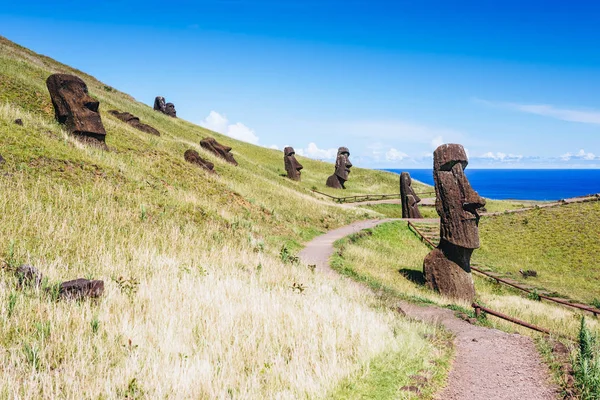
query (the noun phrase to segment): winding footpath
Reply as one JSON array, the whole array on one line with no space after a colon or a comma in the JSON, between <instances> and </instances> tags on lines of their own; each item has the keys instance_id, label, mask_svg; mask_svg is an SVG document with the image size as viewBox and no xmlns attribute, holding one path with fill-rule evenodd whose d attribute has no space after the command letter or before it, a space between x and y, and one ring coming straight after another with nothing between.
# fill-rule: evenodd
<instances>
[{"instance_id":1,"label":"winding footpath","mask_svg":"<svg viewBox=\"0 0 600 400\"><path fill-rule=\"evenodd\" d=\"M447 386L436 397L442 400L549 400L558 398L558 389L550 383L550 377L548 369L542 362L533 342L530 338L515 334L510 334L497 330L472 325L456 317L451 310L430 306L424 307L400 301L400 306L407 316L431 323L439 323L455 335L456 356L449 374ZM399 219L383 219L360 221L331 231L310 241L299 255L304 263L317 266L317 270L340 277L330 268L329 259L334 251L333 243L346 236L364 229L371 228L383 223Z\"/></svg>"}]
</instances>

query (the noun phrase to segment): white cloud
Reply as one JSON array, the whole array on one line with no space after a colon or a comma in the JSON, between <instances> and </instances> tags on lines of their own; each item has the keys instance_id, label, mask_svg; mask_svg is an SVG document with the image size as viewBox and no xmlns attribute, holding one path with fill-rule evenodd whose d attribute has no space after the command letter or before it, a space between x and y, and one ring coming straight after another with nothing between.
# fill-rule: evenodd
<instances>
[{"instance_id":1,"label":"white cloud","mask_svg":"<svg viewBox=\"0 0 600 400\"><path fill-rule=\"evenodd\" d=\"M479 99L475 99L476 102L490 106L511 109L517 111L553 118L566 121L593 124L600 124L600 110L577 110L565 108L560 108L547 104L523 104L515 103L495 102Z\"/></svg>"},{"instance_id":2,"label":"white cloud","mask_svg":"<svg viewBox=\"0 0 600 400\"><path fill-rule=\"evenodd\" d=\"M586 160L586 161L595 160L596 158L595 154L590 152L586 152L582 149L581 148L578 152L574 154L570 152L568 152L560 156L560 159L564 161L570 161L571 159Z\"/></svg>"},{"instance_id":3,"label":"white cloud","mask_svg":"<svg viewBox=\"0 0 600 400\"><path fill-rule=\"evenodd\" d=\"M279 150L280 149L279 146L278 146L274 144L268 147L271 149Z\"/></svg>"},{"instance_id":4,"label":"white cloud","mask_svg":"<svg viewBox=\"0 0 600 400\"><path fill-rule=\"evenodd\" d=\"M517 162L524 158L523 157L522 155L508 154L502 152L498 152L494 153L492 152L488 152L483 154L478 158L497 161L506 162Z\"/></svg>"},{"instance_id":5,"label":"white cloud","mask_svg":"<svg viewBox=\"0 0 600 400\"><path fill-rule=\"evenodd\" d=\"M444 141L442 136L437 136L433 138L430 143L431 144L431 148L435 150L436 149L443 144L444 144Z\"/></svg>"},{"instance_id":6,"label":"white cloud","mask_svg":"<svg viewBox=\"0 0 600 400\"><path fill-rule=\"evenodd\" d=\"M310 142L305 150L301 148L296 150L296 154L307 157L315 159L326 160L330 159L335 159L337 155L337 148L324 149L320 149L314 142Z\"/></svg>"},{"instance_id":7,"label":"white cloud","mask_svg":"<svg viewBox=\"0 0 600 400\"><path fill-rule=\"evenodd\" d=\"M394 148L391 148L385 153L385 157L387 161L400 161L406 158L408 158L408 155Z\"/></svg>"},{"instance_id":8,"label":"white cloud","mask_svg":"<svg viewBox=\"0 0 600 400\"><path fill-rule=\"evenodd\" d=\"M205 120L201 121L199 125L216 132L224 134L233 138L253 144L258 144L259 139L253 130L240 122L233 124L229 124L229 122L225 115L222 115L215 111L211 111Z\"/></svg>"}]
</instances>

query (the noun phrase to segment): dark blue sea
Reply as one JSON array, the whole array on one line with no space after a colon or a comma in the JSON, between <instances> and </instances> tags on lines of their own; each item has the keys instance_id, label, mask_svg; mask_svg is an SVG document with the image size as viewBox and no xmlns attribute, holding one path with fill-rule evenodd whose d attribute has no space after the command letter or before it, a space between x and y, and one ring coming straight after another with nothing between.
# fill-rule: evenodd
<instances>
[{"instance_id":1,"label":"dark blue sea","mask_svg":"<svg viewBox=\"0 0 600 400\"><path fill-rule=\"evenodd\" d=\"M549 169L538 170L528 169L473 169L467 168L465 172L473 188L483 197L494 199L543 200L555 200L586 195L600 192L600 169L586 169L582 170L570 169L565 170ZM417 169L413 170L387 169L388 171L400 174L404 171L409 172L412 178L428 184L434 185L432 169Z\"/></svg>"}]
</instances>

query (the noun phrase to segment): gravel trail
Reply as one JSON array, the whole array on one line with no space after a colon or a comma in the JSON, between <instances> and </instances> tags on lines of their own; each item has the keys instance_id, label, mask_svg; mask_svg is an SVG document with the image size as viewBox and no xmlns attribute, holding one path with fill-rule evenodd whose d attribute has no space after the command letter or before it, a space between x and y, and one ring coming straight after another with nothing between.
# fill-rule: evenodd
<instances>
[{"instance_id":1,"label":"gravel trail","mask_svg":"<svg viewBox=\"0 0 600 400\"><path fill-rule=\"evenodd\" d=\"M558 398L558 389L551 383L548 369L542 362L533 342L530 338L516 334L510 334L497 330L472 325L456 317L451 310L430 306L424 307L401 301L400 306L407 316L433 323L439 323L454 334L456 354L448 379L448 384L436 397L441 400L549 400ZM316 264L317 270L330 274L337 274L330 267L328 261L334 251L333 243L346 236L364 229L371 228L383 223L399 219L384 219L361 221L331 231L312 240L299 254L301 260L307 264Z\"/></svg>"}]
</instances>

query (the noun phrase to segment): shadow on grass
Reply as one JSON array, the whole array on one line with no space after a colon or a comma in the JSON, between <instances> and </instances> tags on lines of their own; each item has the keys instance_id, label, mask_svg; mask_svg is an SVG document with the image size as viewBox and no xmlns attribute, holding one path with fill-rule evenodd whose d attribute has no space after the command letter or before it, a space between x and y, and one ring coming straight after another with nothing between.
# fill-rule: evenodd
<instances>
[{"instance_id":1,"label":"shadow on grass","mask_svg":"<svg viewBox=\"0 0 600 400\"><path fill-rule=\"evenodd\" d=\"M398 270L399 273L406 278L412 282L419 285L424 285L425 283L425 279L422 271L420 271L412 269L403 268Z\"/></svg>"}]
</instances>

